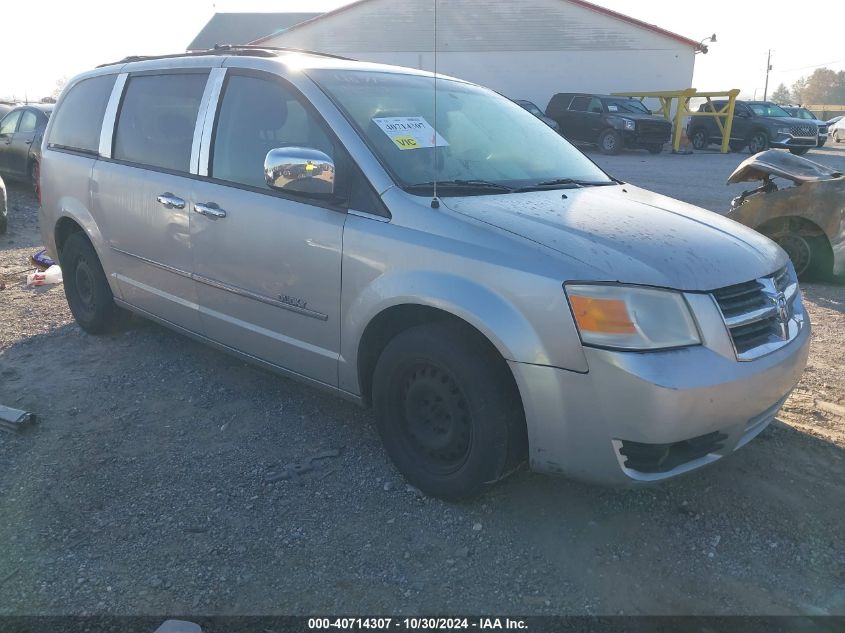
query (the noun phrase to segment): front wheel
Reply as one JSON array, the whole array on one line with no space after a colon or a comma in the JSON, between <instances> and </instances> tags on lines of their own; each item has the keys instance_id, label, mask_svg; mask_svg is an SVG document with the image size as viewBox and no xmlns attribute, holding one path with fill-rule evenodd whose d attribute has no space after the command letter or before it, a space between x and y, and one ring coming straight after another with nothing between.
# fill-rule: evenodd
<instances>
[{"instance_id":1,"label":"front wheel","mask_svg":"<svg viewBox=\"0 0 845 633\"><path fill-rule=\"evenodd\" d=\"M794 155L802 156L806 154L810 149L809 147L797 147L793 148L789 148L790 153Z\"/></svg>"},{"instance_id":2,"label":"front wheel","mask_svg":"<svg viewBox=\"0 0 845 633\"><path fill-rule=\"evenodd\" d=\"M65 293L71 312L82 329L91 334L100 334L112 331L127 320L128 313L116 305L105 274L95 250L83 233L75 232L68 237L59 255Z\"/></svg>"},{"instance_id":3,"label":"front wheel","mask_svg":"<svg viewBox=\"0 0 845 633\"><path fill-rule=\"evenodd\" d=\"M624 142L623 138L619 132L613 129L609 129L602 132L598 140L599 149L603 154L612 155L618 155L623 148Z\"/></svg>"},{"instance_id":4,"label":"front wheel","mask_svg":"<svg viewBox=\"0 0 845 633\"><path fill-rule=\"evenodd\" d=\"M377 427L387 452L394 464L409 482L427 494L446 499L468 498L479 494L485 485L497 481L515 468L525 457L527 444L525 423L520 399L507 365L479 334L462 325L445 321L413 327L401 333L388 344L378 360L373 377L373 401Z\"/></svg>"},{"instance_id":5,"label":"front wheel","mask_svg":"<svg viewBox=\"0 0 845 633\"><path fill-rule=\"evenodd\" d=\"M762 131L757 131L749 137L747 145L748 149L751 154L756 154L769 148L769 139L767 134Z\"/></svg>"},{"instance_id":6,"label":"front wheel","mask_svg":"<svg viewBox=\"0 0 845 633\"><path fill-rule=\"evenodd\" d=\"M703 150L707 148L709 144L709 136L707 132L704 128L698 128L694 130L690 139L692 145L695 150Z\"/></svg>"}]
</instances>

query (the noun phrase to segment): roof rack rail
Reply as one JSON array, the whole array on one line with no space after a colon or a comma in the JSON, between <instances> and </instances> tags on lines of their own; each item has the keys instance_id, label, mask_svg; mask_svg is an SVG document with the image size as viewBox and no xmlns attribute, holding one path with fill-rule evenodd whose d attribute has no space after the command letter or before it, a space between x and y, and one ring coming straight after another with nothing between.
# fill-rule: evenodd
<instances>
[{"instance_id":1,"label":"roof rack rail","mask_svg":"<svg viewBox=\"0 0 845 633\"><path fill-rule=\"evenodd\" d=\"M114 65L142 61L212 55L248 55L264 57L272 57L284 52L297 53L350 61L355 61L350 58L323 52L289 47L271 47L255 45L221 44L216 44L213 48L186 52L152 56L128 56L118 61L101 64L97 68Z\"/></svg>"}]
</instances>

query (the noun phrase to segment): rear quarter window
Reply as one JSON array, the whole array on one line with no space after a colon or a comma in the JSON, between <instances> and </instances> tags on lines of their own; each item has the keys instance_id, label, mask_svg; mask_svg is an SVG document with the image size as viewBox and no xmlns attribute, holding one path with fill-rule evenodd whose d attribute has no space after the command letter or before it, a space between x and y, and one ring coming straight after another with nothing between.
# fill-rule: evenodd
<instances>
[{"instance_id":1,"label":"rear quarter window","mask_svg":"<svg viewBox=\"0 0 845 633\"><path fill-rule=\"evenodd\" d=\"M48 146L94 153L98 152L100 132L106 107L117 75L104 75L83 80L73 86L64 97L56 110L48 142Z\"/></svg>"}]
</instances>

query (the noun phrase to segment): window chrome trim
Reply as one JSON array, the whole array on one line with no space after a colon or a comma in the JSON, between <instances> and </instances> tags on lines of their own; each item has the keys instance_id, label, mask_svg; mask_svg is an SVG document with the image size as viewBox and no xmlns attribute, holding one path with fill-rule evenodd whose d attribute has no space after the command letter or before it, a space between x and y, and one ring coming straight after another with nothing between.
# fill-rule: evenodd
<instances>
[{"instance_id":1,"label":"window chrome trim","mask_svg":"<svg viewBox=\"0 0 845 633\"><path fill-rule=\"evenodd\" d=\"M106 158L111 158L113 144L113 140L117 117L118 110L123 94L129 73L119 73L116 78L104 114L99 141L98 150L99 156Z\"/></svg>"},{"instance_id":2,"label":"window chrome trim","mask_svg":"<svg viewBox=\"0 0 845 633\"><path fill-rule=\"evenodd\" d=\"M208 82L200 105L199 114L193 141L191 157L191 173L203 176L208 176L209 170L209 163L212 133L218 107L220 96L226 75L226 68L213 68L210 72Z\"/></svg>"}]
</instances>

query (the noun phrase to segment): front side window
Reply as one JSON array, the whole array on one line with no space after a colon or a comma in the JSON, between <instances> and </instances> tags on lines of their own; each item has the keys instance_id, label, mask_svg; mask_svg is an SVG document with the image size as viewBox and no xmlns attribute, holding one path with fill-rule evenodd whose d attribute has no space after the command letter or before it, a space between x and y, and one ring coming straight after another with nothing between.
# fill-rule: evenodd
<instances>
[{"instance_id":1,"label":"front side window","mask_svg":"<svg viewBox=\"0 0 845 633\"><path fill-rule=\"evenodd\" d=\"M35 113L31 111L27 110L23 114L21 118L21 122L18 131L21 132L31 132L36 129L37 121L37 117Z\"/></svg>"},{"instance_id":2,"label":"front side window","mask_svg":"<svg viewBox=\"0 0 845 633\"><path fill-rule=\"evenodd\" d=\"M609 112L636 114L651 114L651 112L641 101L634 99L604 99L604 104Z\"/></svg>"},{"instance_id":3,"label":"front side window","mask_svg":"<svg viewBox=\"0 0 845 633\"><path fill-rule=\"evenodd\" d=\"M319 120L298 100L293 91L277 82L251 76L233 75L227 81L220 108L214 140L211 170L212 177L219 179L269 190L264 178L264 159L271 149L289 147L302 147L320 150L334 160L333 144Z\"/></svg>"},{"instance_id":4,"label":"front side window","mask_svg":"<svg viewBox=\"0 0 845 633\"><path fill-rule=\"evenodd\" d=\"M6 115L0 122L0 134L6 135L14 133L17 127L18 121L21 116L21 111L13 111Z\"/></svg>"},{"instance_id":5,"label":"front side window","mask_svg":"<svg viewBox=\"0 0 845 633\"><path fill-rule=\"evenodd\" d=\"M189 171L193 137L200 103L207 79L206 73L171 74L134 76L129 79L118 118L114 142L113 158L133 163L183 172Z\"/></svg>"},{"instance_id":6,"label":"front side window","mask_svg":"<svg viewBox=\"0 0 845 633\"><path fill-rule=\"evenodd\" d=\"M758 116L765 117L774 117L778 118L791 116L782 108L774 104L749 104L749 108Z\"/></svg>"},{"instance_id":7,"label":"front side window","mask_svg":"<svg viewBox=\"0 0 845 633\"><path fill-rule=\"evenodd\" d=\"M62 99L55 114L48 142L50 146L93 153L98 152L100 133L106 107L117 75L103 75L84 80L74 85Z\"/></svg>"},{"instance_id":8,"label":"front side window","mask_svg":"<svg viewBox=\"0 0 845 633\"><path fill-rule=\"evenodd\" d=\"M569 108L570 111L579 112L586 112L590 103L590 98L585 96L577 96L572 99Z\"/></svg>"},{"instance_id":9,"label":"front side window","mask_svg":"<svg viewBox=\"0 0 845 633\"><path fill-rule=\"evenodd\" d=\"M534 186L551 180L568 179L595 184L608 184L614 182L582 154L544 123L513 102L487 89L459 81L437 79L437 113L434 112L434 81L430 76L362 71L318 69L308 73L336 103L401 186L423 185L432 181L484 181L508 187Z\"/></svg>"}]
</instances>

